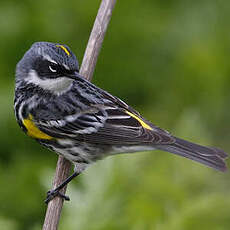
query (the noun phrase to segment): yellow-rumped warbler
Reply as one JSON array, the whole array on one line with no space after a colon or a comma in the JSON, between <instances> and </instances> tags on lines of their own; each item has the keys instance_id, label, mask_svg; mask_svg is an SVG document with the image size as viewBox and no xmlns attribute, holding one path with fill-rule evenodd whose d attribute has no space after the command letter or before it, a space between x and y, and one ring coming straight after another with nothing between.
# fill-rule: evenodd
<instances>
[{"instance_id":1,"label":"yellow-rumped warbler","mask_svg":"<svg viewBox=\"0 0 230 230\"><path fill-rule=\"evenodd\" d=\"M134 152L158 149L176 154L196 161L218 170L225 171L226 167L224 160L227 156L225 152L216 148L206 147L183 140L173 136L168 132L157 127L142 117L138 112L116 97L97 87L82 77L79 73L79 67L78 62L75 56L68 46L54 43L44 42L37 42L26 52L24 56L17 65L16 74L16 82L14 108L17 121L26 134L36 139L39 143L61 155L72 162L75 166L74 174L61 184L57 189L50 191L47 198L47 202L55 196L60 195L59 190L65 186L70 180L81 173L86 167L90 163L109 155L128 152Z\"/></svg>"}]
</instances>

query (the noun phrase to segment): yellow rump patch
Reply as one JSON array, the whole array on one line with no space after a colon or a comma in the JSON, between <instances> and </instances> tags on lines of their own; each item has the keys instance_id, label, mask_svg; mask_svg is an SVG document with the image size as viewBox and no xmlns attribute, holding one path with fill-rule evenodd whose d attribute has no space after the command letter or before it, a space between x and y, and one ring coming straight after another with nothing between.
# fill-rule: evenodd
<instances>
[{"instance_id":1,"label":"yellow rump patch","mask_svg":"<svg viewBox=\"0 0 230 230\"><path fill-rule=\"evenodd\" d=\"M143 127L150 130L154 130L152 128L137 116L134 114L128 111L125 112L137 120L142 126Z\"/></svg>"},{"instance_id":2,"label":"yellow rump patch","mask_svg":"<svg viewBox=\"0 0 230 230\"><path fill-rule=\"evenodd\" d=\"M60 47L68 56L70 56L70 52L66 49L68 48L66 48L62 45L56 45L56 47Z\"/></svg>"},{"instance_id":3,"label":"yellow rump patch","mask_svg":"<svg viewBox=\"0 0 230 230\"><path fill-rule=\"evenodd\" d=\"M45 139L49 140L53 138L53 137L50 136L44 133L36 127L34 123L33 122L33 118L31 114L29 114L28 118L23 120L23 123L27 130L27 135L28 135L34 138L39 139Z\"/></svg>"}]
</instances>

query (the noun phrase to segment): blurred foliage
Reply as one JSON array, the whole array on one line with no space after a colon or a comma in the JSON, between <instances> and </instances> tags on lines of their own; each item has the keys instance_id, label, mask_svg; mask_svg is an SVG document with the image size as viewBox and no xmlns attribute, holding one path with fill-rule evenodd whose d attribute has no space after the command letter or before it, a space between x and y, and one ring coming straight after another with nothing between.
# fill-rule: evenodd
<instances>
[{"instance_id":1,"label":"blurred foliage","mask_svg":"<svg viewBox=\"0 0 230 230\"><path fill-rule=\"evenodd\" d=\"M208 145L218 146L229 152L230 146L230 106L230 68L229 61L230 45L229 14L230 2L226 0L196 0L192 1L184 0L128 0L117 2L98 62L94 78L94 83L123 99L139 111L148 119L178 136ZM229 173L223 174L190 161L159 151L147 153L115 156L96 163L68 187L68 193L71 197L71 202L65 204L60 224L60 230L79 229L83 230L124 229L191 230L195 229L226 230L230 228L230 220ZM50 41L68 44L81 61L100 1L80 0L42 0L38 1L26 0L1 0L0 15L0 107L0 137L1 143L0 166L0 229L9 230L41 230L46 207L44 203L45 193L50 187L55 170L57 156L39 145L23 134L15 122L13 110L13 97L15 65L34 41Z\"/></svg>"}]
</instances>

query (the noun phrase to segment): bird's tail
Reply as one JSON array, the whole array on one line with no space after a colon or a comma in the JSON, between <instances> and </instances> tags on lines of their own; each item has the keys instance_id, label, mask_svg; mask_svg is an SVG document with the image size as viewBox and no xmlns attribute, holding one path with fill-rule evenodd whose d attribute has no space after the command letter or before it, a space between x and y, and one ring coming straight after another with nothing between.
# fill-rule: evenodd
<instances>
[{"instance_id":1,"label":"bird's tail","mask_svg":"<svg viewBox=\"0 0 230 230\"><path fill-rule=\"evenodd\" d=\"M185 157L203 164L220 171L226 171L227 168L225 163L224 160L229 155L222 150L217 148L211 147L207 147L203 146L175 137L176 141L173 144L164 146L162 145L156 148L169 152Z\"/></svg>"}]
</instances>

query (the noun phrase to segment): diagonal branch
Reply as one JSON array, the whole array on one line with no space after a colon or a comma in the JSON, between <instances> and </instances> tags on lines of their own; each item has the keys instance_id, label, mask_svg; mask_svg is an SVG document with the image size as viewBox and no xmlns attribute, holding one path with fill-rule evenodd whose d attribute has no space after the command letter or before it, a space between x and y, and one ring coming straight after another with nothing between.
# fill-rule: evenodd
<instances>
[{"instance_id":1,"label":"diagonal branch","mask_svg":"<svg viewBox=\"0 0 230 230\"><path fill-rule=\"evenodd\" d=\"M97 60L98 55L103 41L106 30L112 14L112 11L117 0L102 0L94 24L87 46L82 63L80 71L80 74L84 76L87 80L91 80L95 67ZM57 230L63 204L63 199L57 196L49 202L47 209L45 218L43 226L43 230ZM70 162L61 156L60 155L57 163L56 172L53 183L53 189L55 188L65 180L69 174L71 166ZM66 186L61 192L65 195Z\"/></svg>"},{"instance_id":2,"label":"diagonal branch","mask_svg":"<svg viewBox=\"0 0 230 230\"><path fill-rule=\"evenodd\" d=\"M98 55L103 41L108 24L109 23L116 0L102 0L98 13L95 20L94 24L86 49L83 59L81 67L80 72L86 79L91 81L97 60Z\"/></svg>"}]
</instances>

